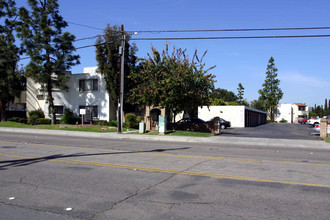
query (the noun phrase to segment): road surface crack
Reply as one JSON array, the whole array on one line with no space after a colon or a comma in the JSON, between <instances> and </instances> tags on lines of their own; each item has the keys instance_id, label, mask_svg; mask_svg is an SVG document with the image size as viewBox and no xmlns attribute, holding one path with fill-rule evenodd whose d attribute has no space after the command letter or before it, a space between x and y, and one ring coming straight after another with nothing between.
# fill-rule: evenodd
<instances>
[{"instance_id":1,"label":"road surface crack","mask_svg":"<svg viewBox=\"0 0 330 220\"><path fill-rule=\"evenodd\" d=\"M35 187L34 191L36 191L37 190L39 186L35 184L29 183L24 181L24 178L26 178L24 175L22 178L21 176L19 183L27 185L34 187Z\"/></svg>"},{"instance_id":2,"label":"road surface crack","mask_svg":"<svg viewBox=\"0 0 330 220\"><path fill-rule=\"evenodd\" d=\"M178 173L176 173L171 175L165 179L142 190L138 190L133 194L119 201L114 203L111 208L103 210L95 214L90 218L91 220L105 212L110 211L116 208L117 205L135 197L149 190L154 187L158 186L166 182L176 176L180 174ZM203 163L208 161L210 160L204 160L202 161L197 163L185 169L180 171L181 172L183 172L188 171L197 166L198 166ZM170 209L175 205L176 205L175 203L171 203L171 205Z\"/></svg>"}]
</instances>

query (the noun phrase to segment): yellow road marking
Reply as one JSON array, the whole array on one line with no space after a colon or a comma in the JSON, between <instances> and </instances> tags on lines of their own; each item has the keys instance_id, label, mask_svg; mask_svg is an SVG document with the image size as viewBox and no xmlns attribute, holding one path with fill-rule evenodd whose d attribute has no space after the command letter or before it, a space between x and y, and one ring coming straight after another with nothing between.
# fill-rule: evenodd
<instances>
[{"instance_id":1,"label":"yellow road marking","mask_svg":"<svg viewBox=\"0 0 330 220\"><path fill-rule=\"evenodd\" d=\"M194 176L199 176L219 178L226 179L243 180L248 181L252 181L272 183L277 183L295 185L322 187L330 188L330 185L319 184L307 183L295 182L275 180L260 179L251 177L237 176L228 175L220 174L204 173L198 172L182 171L166 169L151 168L126 165L112 164L96 162L86 161L71 160L49 159L44 159L46 161L50 161L66 163L85 165L99 166L103 167L107 167L138 170L165 173L178 174ZM25 156L12 155L0 154L0 156L9 157L28 159L42 159L42 158L29 157Z\"/></svg>"},{"instance_id":2,"label":"yellow road marking","mask_svg":"<svg viewBox=\"0 0 330 220\"><path fill-rule=\"evenodd\" d=\"M183 158L202 159L215 160L234 161L243 162L254 162L263 163L284 164L304 165L321 166L330 166L330 164L311 163L303 162L299 162L279 161L261 160L251 159L229 158L218 157L202 156L187 155L173 154L160 153L144 152L136 152L132 151L116 150L107 149L95 148L82 147L72 146L66 146L54 145L44 144L28 143L16 142L0 141L0 143L22 144L29 145L45 146L50 147L64 148L73 149L94 150L100 151L124 153L132 153L149 155L160 156L174 157Z\"/></svg>"}]
</instances>

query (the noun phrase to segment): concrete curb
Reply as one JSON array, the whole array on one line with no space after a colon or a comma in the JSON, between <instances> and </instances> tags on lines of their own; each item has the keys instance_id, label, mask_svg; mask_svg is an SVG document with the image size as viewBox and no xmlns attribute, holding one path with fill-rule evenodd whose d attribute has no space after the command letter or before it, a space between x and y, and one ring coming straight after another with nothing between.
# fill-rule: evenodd
<instances>
[{"instance_id":1,"label":"concrete curb","mask_svg":"<svg viewBox=\"0 0 330 220\"><path fill-rule=\"evenodd\" d=\"M34 129L17 128L5 127L0 127L0 132L10 132L24 134L52 135L58 136L81 137L108 139L136 140L155 141L171 142L202 143L214 143L218 144L255 146L276 147L293 147L315 149L330 149L330 144L323 141L287 139L258 138L242 137L215 136L207 137L174 136L148 135L123 133L125 134L118 134L114 132L103 133L91 132L70 131L60 130Z\"/></svg>"}]
</instances>

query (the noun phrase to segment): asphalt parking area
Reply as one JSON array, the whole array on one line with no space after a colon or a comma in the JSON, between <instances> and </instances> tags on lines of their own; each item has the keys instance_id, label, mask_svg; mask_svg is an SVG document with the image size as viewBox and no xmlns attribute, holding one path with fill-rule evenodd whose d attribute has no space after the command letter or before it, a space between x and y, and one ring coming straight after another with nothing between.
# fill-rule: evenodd
<instances>
[{"instance_id":1,"label":"asphalt parking area","mask_svg":"<svg viewBox=\"0 0 330 220\"><path fill-rule=\"evenodd\" d=\"M284 123L267 123L269 124L261 125L256 127L236 128L230 128L222 130L222 135L225 136L250 137L259 138L267 138L288 139L311 140L322 140L319 135L314 132L313 128L309 125L296 124Z\"/></svg>"}]
</instances>

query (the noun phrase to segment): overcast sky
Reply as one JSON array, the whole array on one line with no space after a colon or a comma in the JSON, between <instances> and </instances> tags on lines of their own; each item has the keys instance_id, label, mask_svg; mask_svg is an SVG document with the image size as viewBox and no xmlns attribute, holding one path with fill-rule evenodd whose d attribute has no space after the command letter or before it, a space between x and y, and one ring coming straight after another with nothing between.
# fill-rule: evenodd
<instances>
[{"instance_id":1,"label":"overcast sky","mask_svg":"<svg viewBox=\"0 0 330 220\"><path fill-rule=\"evenodd\" d=\"M67 29L78 38L83 38L101 34L106 25L124 25L126 31L173 30L198 30L267 28L330 27L330 0L279 0L275 1L255 0L141 0L127 0L123 1L115 0L59 0L61 14L66 21L70 22ZM187 49L190 55L197 49L200 55L209 50L204 60L208 66L216 65L212 72L216 77L216 88L224 88L237 93L238 82L242 84L245 89L244 98L250 101L259 97L258 90L262 87L269 58L273 55L278 72L278 77L281 81L280 86L285 94L280 103L305 103L311 106L324 104L324 98L330 98L330 37L320 38L251 39L201 40L169 40L170 47ZM160 32L148 33L139 33L132 38L183 37L267 36L290 35L330 35L330 29L326 30L303 30L232 32L165 33ZM81 65L72 68L72 73L81 73L84 67L96 66L95 49L91 48L76 50L81 57ZM138 57L146 57L147 52L151 52L151 45L160 50L164 49L166 41L149 41L135 41L138 48ZM74 43L77 47L95 44L95 38ZM25 0L17 0L17 6L25 5ZM77 24L91 26L86 27Z\"/></svg>"}]
</instances>

